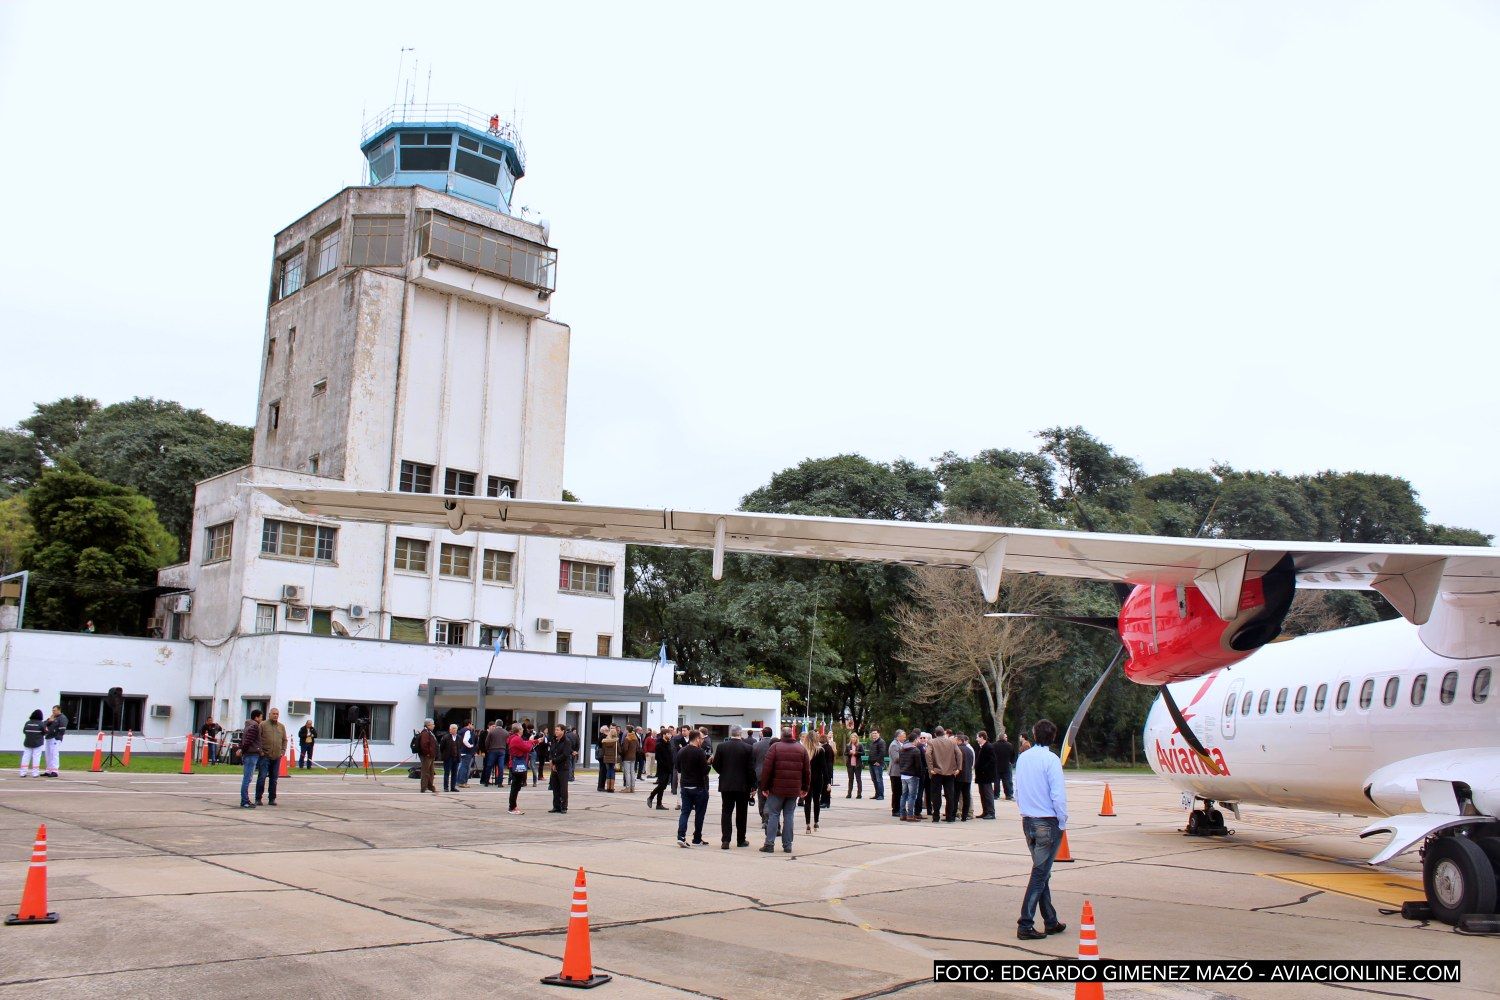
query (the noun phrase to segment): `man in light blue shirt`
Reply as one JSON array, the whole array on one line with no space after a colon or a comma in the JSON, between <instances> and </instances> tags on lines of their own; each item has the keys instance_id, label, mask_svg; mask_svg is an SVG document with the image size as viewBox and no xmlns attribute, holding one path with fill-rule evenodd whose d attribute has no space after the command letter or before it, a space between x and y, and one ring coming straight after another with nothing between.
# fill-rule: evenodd
<instances>
[{"instance_id":1,"label":"man in light blue shirt","mask_svg":"<svg viewBox=\"0 0 1500 1000\"><path fill-rule=\"evenodd\" d=\"M1056 725L1043 718L1033 727L1034 745L1017 758L1014 777L1016 800L1022 819L1024 832L1033 863L1018 924L1018 939L1037 940L1066 930L1066 925L1058 921L1050 896L1050 874L1067 822L1067 805L1063 773L1060 761L1049 747L1057 735ZM1044 932L1035 931L1034 918L1039 904L1044 922Z\"/></svg>"}]
</instances>

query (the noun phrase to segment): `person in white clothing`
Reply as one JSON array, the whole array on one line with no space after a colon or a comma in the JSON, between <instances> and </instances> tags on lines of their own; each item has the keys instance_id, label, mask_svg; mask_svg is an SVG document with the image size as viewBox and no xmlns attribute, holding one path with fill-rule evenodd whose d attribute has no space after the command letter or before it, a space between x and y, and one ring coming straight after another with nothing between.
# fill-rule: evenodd
<instances>
[{"instance_id":1,"label":"person in white clothing","mask_svg":"<svg viewBox=\"0 0 1500 1000\"><path fill-rule=\"evenodd\" d=\"M69 723L68 717L62 713L60 706L53 706L52 714L44 723L44 742L46 758L46 769L43 776L58 778L60 748Z\"/></svg>"},{"instance_id":2,"label":"person in white clothing","mask_svg":"<svg viewBox=\"0 0 1500 1000\"><path fill-rule=\"evenodd\" d=\"M29 765L31 777L41 776L39 765L43 756L44 730L43 716L40 709L35 709L23 726L23 748L20 760L19 776L26 777Z\"/></svg>"}]
</instances>

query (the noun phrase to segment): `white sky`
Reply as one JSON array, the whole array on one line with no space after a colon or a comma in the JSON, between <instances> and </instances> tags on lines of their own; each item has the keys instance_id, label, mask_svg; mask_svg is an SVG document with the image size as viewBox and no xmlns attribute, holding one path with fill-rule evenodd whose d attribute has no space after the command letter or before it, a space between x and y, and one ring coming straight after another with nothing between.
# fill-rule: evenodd
<instances>
[{"instance_id":1,"label":"white sky","mask_svg":"<svg viewBox=\"0 0 1500 1000\"><path fill-rule=\"evenodd\" d=\"M928 10L909 5L249 4L223 15L218 4L0 4L0 186L9 201L0 260L0 426L25 418L33 403L79 392L109 402L140 394L178 400L226 420L252 423L273 233L360 176L359 123L393 101L399 48L415 46L421 98L432 65L431 98L520 115L530 166L515 199L550 218L561 259L553 315L574 327L566 483L587 501L722 509L799 459L855 451L880 460L1033 445L1035 429L1079 423L1152 471L1224 461L1245 469L1386 471L1412 479L1434 519L1500 533L1500 465L1481 429L1494 425L1500 153L1494 106L1500 83L1500 8L1480 3L987 3Z\"/></svg>"}]
</instances>

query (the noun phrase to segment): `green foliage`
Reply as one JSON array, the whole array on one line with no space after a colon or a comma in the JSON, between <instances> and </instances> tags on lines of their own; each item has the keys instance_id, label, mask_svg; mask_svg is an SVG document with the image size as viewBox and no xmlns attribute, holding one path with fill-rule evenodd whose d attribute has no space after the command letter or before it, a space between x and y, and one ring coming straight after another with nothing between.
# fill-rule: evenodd
<instances>
[{"instance_id":1,"label":"green foliage","mask_svg":"<svg viewBox=\"0 0 1500 1000\"><path fill-rule=\"evenodd\" d=\"M82 396L62 398L52 403L37 404L33 416L21 421L20 428L31 436L37 450L47 463L55 464L67 450L81 439L91 419L99 410L99 402Z\"/></svg>"},{"instance_id":2,"label":"green foliage","mask_svg":"<svg viewBox=\"0 0 1500 1000\"><path fill-rule=\"evenodd\" d=\"M197 409L186 409L177 403L146 398L138 398L103 408L89 418L80 436L66 450L66 455L95 476L135 489L153 501L161 522L185 550L189 546L195 483L250 462L253 434L252 429L215 420Z\"/></svg>"},{"instance_id":3,"label":"green foliage","mask_svg":"<svg viewBox=\"0 0 1500 1000\"><path fill-rule=\"evenodd\" d=\"M65 460L61 468L46 471L24 497L35 535L26 561L35 574L27 622L39 628L75 629L92 619L100 631L139 632L155 570L177 558L177 543L158 521L153 502L132 490L89 475Z\"/></svg>"},{"instance_id":4,"label":"green foliage","mask_svg":"<svg viewBox=\"0 0 1500 1000\"><path fill-rule=\"evenodd\" d=\"M41 472L41 457L33 437L25 432L13 429L0 429L0 497L11 496L30 486Z\"/></svg>"},{"instance_id":5,"label":"green foliage","mask_svg":"<svg viewBox=\"0 0 1500 1000\"><path fill-rule=\"evenodd\" d=\"M25 568L23 558L34 548L35 534L24 497L17 495L0 500L0 576Z\"/></svg>"}]
</instances>

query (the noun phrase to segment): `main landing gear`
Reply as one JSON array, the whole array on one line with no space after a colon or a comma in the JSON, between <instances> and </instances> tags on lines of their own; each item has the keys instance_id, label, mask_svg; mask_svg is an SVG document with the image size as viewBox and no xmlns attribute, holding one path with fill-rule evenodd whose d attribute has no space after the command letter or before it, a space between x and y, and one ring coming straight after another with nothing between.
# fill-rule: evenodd
<instances>
[{"instance_id":1,"label":"main landing gear","mask_svg":"<svg viewBox=\"0 0 1500 1000\"><path fill-rule=\"evenodd\" d=\"M1185 835L1199 837L1224 836L1231 835L1233 831L1227 828L1223 814L1215 805L1214 800L1194 795L1185 830Z\"/></svg>"},{"instance_id":2,"label":"main landing gear","mask_svg":"<svg viewBox=\"0 0 1500 1000\"><path fill-rule=\"evenodd\" d=\"M1497 913L1497 898L1500 894L1497 874L1500 870L1500 825L1476 827L1464 827L1442 832L1428 839L1421 850L1426 903L1403 905L1403 915L1418 918L1432 917L1470 933L1500 934L1500 917ZM1407 913L1408 908L1419 912Z\"/></svg>"}]
</instances>

